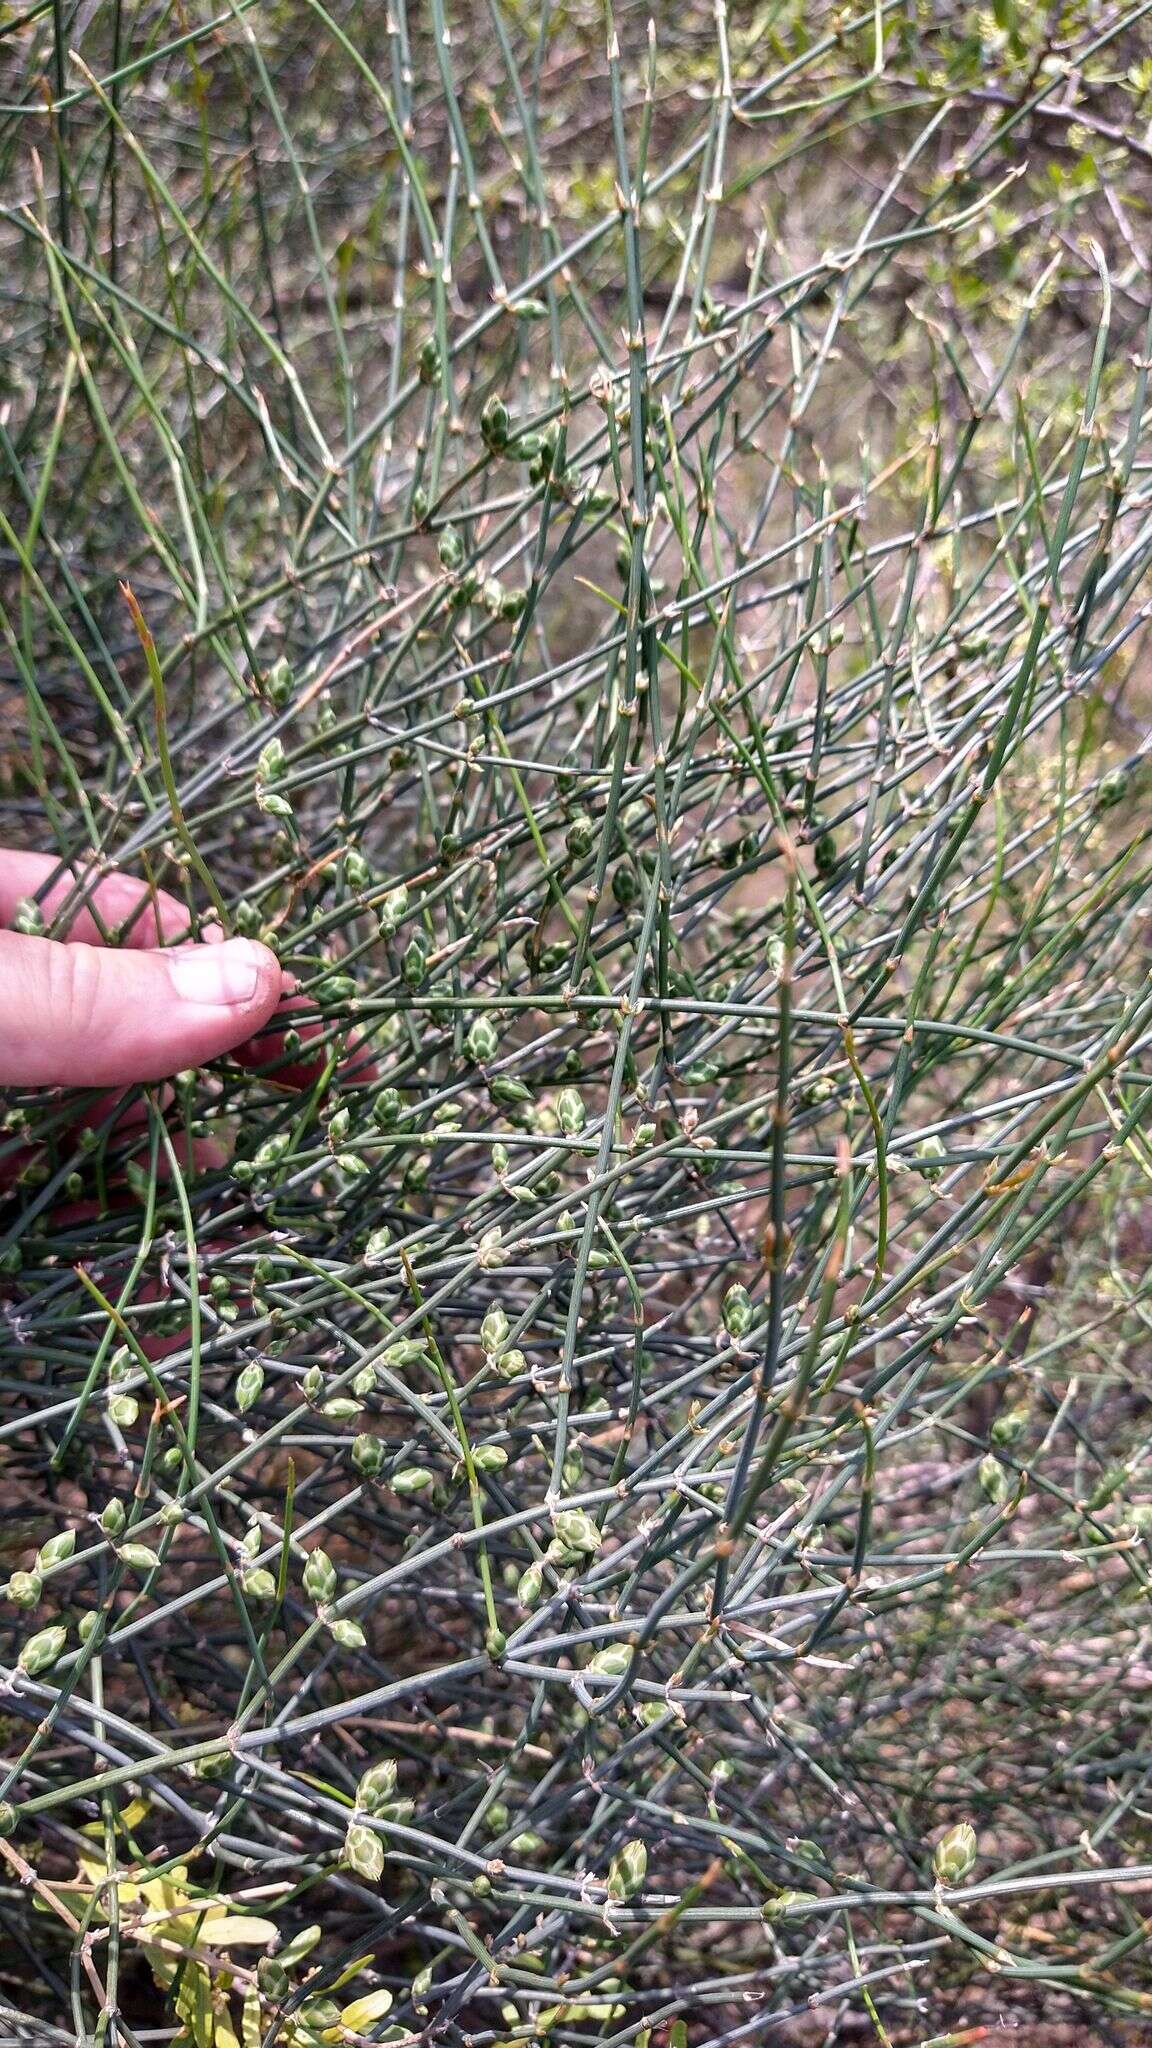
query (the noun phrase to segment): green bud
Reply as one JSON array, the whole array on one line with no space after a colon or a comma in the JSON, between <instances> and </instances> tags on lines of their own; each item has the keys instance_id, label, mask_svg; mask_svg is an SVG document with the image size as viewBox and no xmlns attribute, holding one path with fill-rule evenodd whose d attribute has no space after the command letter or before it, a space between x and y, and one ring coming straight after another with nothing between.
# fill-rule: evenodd
<instances>
[{"instance_id":1,"label":"green bud","mask_svg":"<svg viewBox=\"0 0 1152 2048\"><path fill-rule=\"evenodd\" d=\"M118 1554L121 1562L133 1570L142 1574L146 1574L158 1568L161 1561L157 1553L148 1545L133 1541L121 1544Z\"/></svg>"},{"instance_id":2,"label":"green bud","mask_svg":"<svg viewBox=\"0 0 1152 2048\"><path fill-rule=\"evenodd\" d=\"M563 1088L557 1096L554 1105L556 1115L561 1131L570 1136L584 1128L585 1114L582 1097L575 1088Z\"/></svg>"},{"instance_id":3,"label":"green bud","mask_svg":"<svg viewBox=\"0 0 1152 2048\"><path fill-rule=\"evenodd\" d=\"M383 937L390 938L404 919L408 909L409 893L406 886L402 884L392 889L385 897L380 908L379 919L379 928Z\"/></svg>"},{"instance_id":4,"label":"green bud","mask_svg":"<svg viewBox=\"0 0 1152 2048\"><path fill-rule=\"evenodd\" d=\"M108 1413L112 1421L120 1428L131 1428L137 1420L139 1413L139 1403L133 1395L121 1394L110 1399L108 1405Z\"/></svg>"},{"instance_id":5,"label":"green bud","mask_svg":"<svg viewBox=\"0 0 1152 2048\"><path fill-rule=\"evenodd\" d=\"M511 1075L498 1074L491 1077L488 1083L488 1092L494 1102L503 1105L510 1105L528 1102L532 1099L531 1090L523 1081Z\"/></svg>"},{"instance_id":6,"label":"green bud","mask_svg":"<svg viewBox=\"0 0 1152 2048\"><path fill-rule=\"evenodd\" d=\"M589 1672L599 1676L614 1678L623 1676L628 1670L632 1661L630 1648L624 1644L612 1644L594 1654L587 1668Z\"/></svg>"},{"instance_id":7,"label":"green bud","mask_svg":"<svg viewBox=\"0 0 1152 2048\"><path fill-rule=\"evenodd\" d=\"M391 1233L386 1226L382 1226L371 1233L364 1246L363 1263L371 1269L387 1263L392 1241Z\"/></svg>"},{"instance_id":8,"label":"green bud","mask_svg":"<svg viewBox=\"0 0 1152 2048\"><path fill-rule=\"evenodd\" d=\"M18 1655L18 1665L27 1675L35 1677L50 1669L58 1661L64 1650L67 1638L66 1628L57 1624L38 1631L25 1642Z\"/></svg>"},{"instance_id":9,"label":"green bud","mask_svg":"<svg viewBox=\"0 0 1152 2048\"><path fill-rule=\"evenodd\" d=\"M384 1355L385 1363L390 1366L397 1367L415 1363L429 1364L424 1341L412 1338L403 1338L388 1346Z\"/></svg>"},{"instance_id":10,"label":"green bud","mask_svg":"<svg viewBox=\"0 0 1152 2048\"><path fill-rule=\"evenodd\" d=\"M385 1459L384 1446L378 1438L369 1433L362 1433L355 1437L352 1447L352 1461L358 1471L366 1476L374 1476L380 1472Z\"/></svg>"},{"instance_id":11,"label":"green bud","mask_svg":"<svg viewBox=\"0 0 1152 2048\"><path fill-rule=\"evenodd\" d=\"M547 1845L544 1838L537 1832L529 1829L518 1833L513 1839L509 1846L510 1853L517 1858L527 1857L543 1852Z\"/></svg>"},{"instance_id":12,"label":"green bud","mask_svg":"<svg viewBox=\"0 0 1152 2048\"><path fill-rule=\"evenodd\" d=\"M283 742L279 736L273 736L260 751L257 762L256 775L262 781L266 782L275 780L283 770L285 754Z\"/></svg>"},{"instance_id":13,"label":"green bud","mask_svg":"<svg viewBox=\"0 0 1152 2048\"><path fill-rule=\"evenodd\" d=\"M939 1135L931 1134L924 1138L916 1148L915 1157L921 1172L926 1180L933 1183L939 1180L942 1170L941 1162L946 1156L946 1148Z\"/></svg>"},{"instance_id":14,"label":"green bud","mask_svg":"<svg viewBox=\"0 0 1152 2048\"><path fill-rule=\"evenodd\" d=\"M286 703L291 694L293 686L293 676L291 668L286 658L281 655L266 674L264 681L265 693L276 707Z\"/></svg>"},{"instance_id":15,"label":"green bud","mask_svg":"<svg viewBox=\"0 0 1152 2048\"><path fill-rule=\"evenodd\" d=\"M631 1840L623 1845L612 1859L609 1869L607 1885L609 1897L618 1903L626 1900L642 1887L647 1872L648 1856L646 1845L641 1840Z\"/></svg>"},{"instance_id":16,"label":"green bud","mask_svg":"<svg viewBox=\"0 0 1152 2048\"><path fill-rule=\"evenodd\" d=\"M373 1102L372 1114L374 1123L380 1130L391 1130L398 1121L403 1105L399 1091L393 1087L385 1087L379 1091Z\"/></svg>"},{"instance_id":17,"label":"green bud","mask_svg":"<svg viewBox=\"0 0 1152 2048\"><path fill-rule=\"evenodd\" d=\"M277 1590L277 1581L271 1570L263 1567L256 1567L244 1573L241 1582L244 1591L250 1598L261 1601L267 1601L274 1598Z\"/></svg>"},{"instance_id":18,"label":"green bud","mask_svg":"<svg viewBox=\"0 0 1152 2048\"><path fill-rule=\"evenodd\" d=\"M634 904L640 893L640 883L635 871L628 862L620 862L613 871L611 887L614 899L621 908L627 908Z\"/></svg>"},{"instance_id":19,"label":"green bud","mask_svg":"<svg viewBox=\"0 0 1152 2048\"><path fill-rule=\"evenodd\" d=\"M507 1174L510 1162L510 1157L507 1145L498 1140L493 1146L491 1155L493 1168L498 1177Z\"/></svg>"},{"instance_id":20,"label":"green bud","mask_svg":"<svg viewBox=\"0 0 1152 2048\"><path fill-rule=\"evenodd\" d=\"M1007 1447L1016 1444L1024 1435L1030 1419L1028 1406L1019 1404L1002 1411L992 1422L990 1434L994 1443Z\"/></svg>"},{"instance_id":21,"label":"green bud","mask_svg":"<svg viewBox=\"0 0 1152 2048\"><path fill-rule=\"evenodd\" d=\"M285 1130L275 1133L264 1141L253 1156L253 1164L257 1171L263 1172L272 1169L280 1163L288 1152L291 1142L291 1131Z\"/></svg>"},{"instance_id":22,"label":"green bud","mask_svg":"<svg viewBox=\"0 0 1152 2048\"><path fill-rule=\"evenodd\" d=\"M394 1759L386 1759L364 1772L357 1787L356 1806L362 1811L374 1814L394 1795L397 1783L398 1767Z\"/></svg>"},{"instance_id":23,"label":"green bud","mask_svg":"<svg viewBox=\"0 0 1152 2048\"><path fill-rule=\"evenodd\" d=\"M359 849L353 847L346 850L343 865L344 877L350 887L356 890L363 890L371 884L372 871L367 861Z\"/></svg>"},{"instance_id":24,"label":"green bud","mask_svg":"<svg viewBox=\"0 0 1152 2048\"><path fill-rule=\"evenodd\" d=\"M643 1726L650 1726L663 1719L671 1710L660 1700L647 1700L636 1704L633 1709L636 1720Z\"/></svg>"},{"instance_id":25,"label":"green bud","mask_svg":"<svg viewBox=\"0 0 1152 2048\"><path fill-rule=\"evenodd\" d=\"M434 1483L434 1474L425 1468L407 1467L392 1475L390 1482L392 1490L403 1497L413 1496L430 1488Z\"/></svg>"},{"instance_id":26,"label":"green bud","mask_svg":"<svg viewBox=\"0 0 1152 2048\"><path fill-rule=\"evenodd\" d=\"M507 1646L507 1639L505 1633L498 1628L489 1628L485 1635L485 1649L490 1658L495 1660L502 1656Z\"/></svg>"},{"instance_id":27,"label":"green bud","mask_svg":"<svg viewBox=\"0 0 1152 2048\"><path fill-rule=\"evenodd\" d=\"M503 1378L510 1379L518 1377L528 1370L526 1356L522 1350L514 1347L501 1352L498 1358L492 1361Z\"/></svg>"},{"instance_id":28,"label":"green bud","mask_svg":"<svg viewBox=\"0 0 1152 2048\"><path fill-rule=\"evenodd\" d=\"M7 1839L15 1832L18 1824L18 1813L16 1807L8 1800L0 1801L0 1839Z\"/></svg>"},{"instance_id":29,"label":"green bud","mask_svg":"<svg viewBox=\"0 0 1152 2048\"><path fill-rule=\"evenodd\" d=\"M510 1327L507 1315L498 1303L494 1303L488 1310L482 1322L480 1330L480 1340L485 1351L491 1356L501 1351L506 1341Z\"/></svg>"},{"instance_id":30,"label":"green bud","mask_svg":"<svg viewBox=\"0 0 1152 2048\"><path fill-rule=\"evenodd\" d=\"M396 1343L390 1343L383 1357L386 1366L416 1366L416 1364L428 1364L428 1356L420 1337L400 1337Z\"/></svg>"},{"instance_id":31,"label":"green bud","mask_svg":"<svg viewBox=\"0 0 1152 2048\"><path fill-rule=\"evenodd\" d=\"M508 1450L502 1446L494 1444L480 1446L473 1454L473 1463L476 1470L482 1472L490 1472L502 1469L508 1463Z\"/></svg>"},{"instance_id":32,"label":"green bud","mask_svg":"<svg viewBox=\"0 0 1152 2048\"><path fill-rule=\"evenodd\" d=\"M360 1624L349 1618L341 1617L330 1621L328 1625L330 1634L339 1646L350 1651L365 1647L367 1640L365 1632Z\"/></svg>"},{"instance_id":33,"label":"green bud","mask_svg":"<svg viewBox=\"0 0 1152 2048\"><path fill-rule=\"evenodd\" d=\"M433 386L439 381L441 372L441 359L440 352L436 339L429 335L421 344L418 354L418 375L420 383L427 387Z\"/></svg>"},{"instance_id":34,"label":"green bud","mask_svg":"<svg viewBox=\"0 0 1152 2048\"><path fill-rule=\"evenodd\" d=\"M384 1845L375 1832L361 1823L354 1821L349 1825L346 1833L343 1852L344 1860L356 1874L371 1882L377 1882L382 1875L384 1864Z\"/></svg>"},{"instance_id":35,"label":"green bud","mask_svg":"<svg viewBox=\"0 0 1152 2048\"><path fill-rule=\"evenodd\" d=\"M347 1003L357 992L357 982L354 975L343 973L332 973L325 976L317 986L315 991L318 1001L327 1007Z\"/></svg>"},{"instance_id":36,"label":"green bud","mask_svg":"<svg viewBox=\"0 0 1152 2048\"><path fill-rule=\"evenodd\" d=\"M540 1598L543 1588L543 1572L540 1564L532 1563L520 1576L516 1591L519 1603L526 1608L532 1608Z\"/></svg>"},{"instance_id":37,"label":"green bud","mask_svg":"<svg viewBox=\"0 0 1152 2048\"><path fill-rule=\"evenodd\" d=\"M99 1516L99 1524L104 1534L113 1539L118 1537L126 1525L126 1511L120 1499L111 1498Z\"/></svg>"},{"instance_id":38,"label":"green bud","mask_svg":"<svg viewBox=\"0 0 1152 2048\"><path fill-rule=\"evenodd\" d=\"M287 1971L278 1957L262 1956L258 1961L256 1967L257 1984L262 1997L274 2004L280 2003L290 1995L291 1981Z\"/></svg>"},{"instance_id":39,"label":"green bud","mask_svg":"<svg viewBox=\"0 0 1152 2048\"><path fill-rule=\"evenodd\" d=\"M338 1581L336 1569L325 1551L321 1548L316 1548L308 1555L303 1572L303 1585L308 1597L318 1605L324 1605L331 1601L336 1592Z\"/></svg>"},{"instance_id":40,"label":"green bud","mask_svg":"<svg viewBox=\"0 0 1152 2048\"><path fill-rule=\"evenodd\" d=\"M340 1421L352 1420L359 1415L362 1404L359 1400L346 1396L336 1396L323 1403L320 1412L329 1419Z\"/></svg>"},{"instance_id":41,"label":"green bud","mask_svg":"<svg viewBox=\"0 0 1152 2048\"><path fill-rule=\"evenodd\" d=\"M568 853L574 858L580 858L588 854L596 843L597 834L593 819L587 813L578 812L573 815L566 834L565 842Z\"/></svg>"},{"instance_id":42,"label":"green bud","mask_svg":"<svg viewBox=\"0 0 1152 2048\"><path fill-rule=\"evenodd\" d=\"M26 1608L34 1607L39 1601L42 1591L42 1581L38 1572L20 1570L13 1573L4 1588L4 1597L19 1607Z\"/></svg>"},{"instance_id":43,"label":"green bud","mask_svg":"<svg viewBox=\"0 0 1152 2048\"><path fill-rule=\"evenodd\" d=\"M448 525L441 532L438 543L438 554L441 565L446 571L453 572L459 570L463 563L465 551L463 542L457 530Z\"/></svg>"},{"instance_id":44,"label":"green bud","mask_svg":"<svg viewBox=\"0 0 1152 2048\"><path fill-rule=\"evenodd\" d=\"M256 800L258 808L265 814L284 819L291 819L293 815L292 805L286 797L274 791L270 791L261 783L256 784Z\"/></svg>"},{"instance_id":45,"label":"green bud","mask_svg":"<svg viewBox=\"0 0 1152 2048\"><path fill-rule=\"evenodd\" d=\"M422 938L414 935L406 948L402 958L401 969L403 978L407 985L414 988L420 986L426 977L427 969L427 950Z\"/></svg>"},{"instance_id":46,"label":"green bud","mask_svg":"<svg viewBox=\"0 0 1152 2048\"><path fill-rule=\"evenodd\" d=\"M817 1895L810 1892L794 1889L783 1889L765 1903L762 1909L762 1918L768 1922L787 1918L798 1909L816 1901Z\"/></svg>"},{"instance_id":47,"label":"green bud","mask_svg":"<svg viewBox=\"0 0 1152 2048\"><path fill-rule=\"evenodd\" d=\"M324 1388L324 1376L319 1366L313 1363L305 1372L302 1378L301 1386L304 1397L309 1403L315 1403L321 1398Z\"/></svg>"},{"instance_id":48,"label":"green bud","mask_svg":"<svg viewBox=\"0 0 1152 2048\"><path fill-rule=\"evenodd\" d=\"M470 1058L481 1065L495 1057L499 1045L499 1037L495 1026L487 1015L478 1015L471 1023L465 1042L465 1048Z\"/></svg>"},{"instance_id":49,"label":"green bud","mask_svg":"<svg viewBox=\"0 0 1152 2048\"><path fill-rule=\"evenodd\" d=\"M738 1282L730 1286L724 1295L722 1307L722 1317L725 1329L729 1335L737 1339L742 1338L751 1326L754 1314L752 1301L746 1288Z\"/></svg>"},{"instance_id":50,"label":"green bud","mask_svg":"<svg viewBox=\"0 0 1152 2048\"><path fill-rule=\"evenodd\" d=\"M47 928L42 909L33 896L23 896L17 900L13 921L13 929L27 936L43 936Z\"/></svg>"},{"instance_id":51,"label":"green bud","mask_svg":"<svg viewBox=\"0 0 1152 2048\"><path fill-rule=\"evenodd\" d=\"M65 1562L73 1555L76 1545L76 1532L72 1529L67 1529L47 1540L42 1546L38 1554L38 1565L46 1570Z\"/></svg>"},{"instance_id":52,"label":"green bud","mask_svg":"<svg viewBox=\"0 0 1152 2048\"><path fill-rule=\"evenodd\" d=\"M601 1548L603 1539L600 1529L587 1512L577 1509L560 1510L554 1515L553 1524L556 1537L566 1548L582 1554L593 1554Z\"/></svg>"},{"instance_id":53,"label":"green bud","mask_svg":"<svg viewBox=\"0 0 1152 2048\"><path fill-rule=\"evenodd\" d=\"M1101 813L1119 805L1127 798L1132 786L1132 776L1126 768L1117 767L1105 773L1097 784L1093 798L1094 812Z\"/></svg>"},{"instance_id":54,"label":"green bud","mask_svg":"<svg viewBox=\"0 0 1152 2048\"><path fill-rule=\"evenodd\" d=\"M495 453L503 452L508 446L510 430L510 416L507 406L499 395L493 394L484 405L480 418L481 434L488 448Z\"/></svg>"},{"instance_id":55,"label":"green bud","mask_svg":"<svg viewBox=\"0 0 1152 2048\"><path fill-rule=\"evenodd\" d=\"M388 1800L381 1803L378 1810L379 1817L385 1821L405 1825L412 1817L415 1810L414 1800L401 1798Z\"/></svg>"},{"instance_id":56,"label":"green bud","mask_svg":"<svg viewBox=\"0 0 1152 2048\"><path fill-rule=\"evenodd\" d=\"M257 1401L264 1386L265 1374L262 1365L254 1361L245 1366L238 1375L235 1385L234 1396L237 1412L242 1414L247 1412Z\"/></svg>"},{"instance_id":57,"label":"green bud","mask_svg":"<svg viewBox=\"0 0 1152 2048\"><path fill-rule=\"evenodd\" d=\"M971 1824L965 1821L959 1823L948 1829L937 1844L933 1856L933 1868L936 1877L941 1884L952 1886L961 1883L974 1866L977 1854L977 1837Z\"/></svg>"},{"instance_id":58,"label":"green bud","mask_svg":"<svg viewBox=\"0 0 1152 2048\"><path fill-rule=\"evenodd\" d=\"M980 1463L978 1474L980 1486L989 1502L995 1505L1001 1504L1008 1496L1010 1489L1009 1473L996 1456L989 1454Z\"/></svg>"}]
</instances>

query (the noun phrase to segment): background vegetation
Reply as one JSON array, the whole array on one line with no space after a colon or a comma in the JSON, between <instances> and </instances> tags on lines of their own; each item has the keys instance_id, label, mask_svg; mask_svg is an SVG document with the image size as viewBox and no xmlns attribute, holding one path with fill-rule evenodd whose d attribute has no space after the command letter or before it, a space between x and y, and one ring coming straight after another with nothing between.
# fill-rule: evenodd
<instances>
[{"instance_id":1,"label":"background vegetation","mask_svg":"<svg viewBox=\"0 0 1152 2048\"><path fill-rule=\"evenodd\" d=\"M0 1410L6 1600L0 1610L0 2002L9 2039L231 2048L343 2041L898 2044L1146 2039L1152 1585L1148 704L1150 6L908 3L636 7L285 0L36 2L0 9L3 282L0 417L4 837L73 863L79 896L111 865L144 875L278 949L319 1030L302 1088L276 1079L296 1042L141 1095L137 1118L48 1096L10 1099L4 1125Z\"/></svg>"}]
</instances>

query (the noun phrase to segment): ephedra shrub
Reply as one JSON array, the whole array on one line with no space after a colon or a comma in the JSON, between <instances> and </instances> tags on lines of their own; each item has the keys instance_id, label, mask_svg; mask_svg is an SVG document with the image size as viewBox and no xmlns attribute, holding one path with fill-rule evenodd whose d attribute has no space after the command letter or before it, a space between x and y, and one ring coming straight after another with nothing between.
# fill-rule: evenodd
<instances>
[{"instance_id":1,"label":"ephedra shrub","mask_svg":"<svg viewBox=\"0 0 1152 2048\"><path fill-rule=\"evenodd\" d=\"M5 339L0 434L4 838L57 855L76 904L115 866L274 946L300 990L285 1040L121 1102L10 1094L3 1131L0 2000L10 2038L227 2048L385 2038L463 2043L975 2042L1000 2016L1120 2041L1147 2006L1149 1704L1149 974L1147 256L1152 75L1141 8L716 7L481 6L65 5L3 19Z\"/></svg>"}]
</instances>

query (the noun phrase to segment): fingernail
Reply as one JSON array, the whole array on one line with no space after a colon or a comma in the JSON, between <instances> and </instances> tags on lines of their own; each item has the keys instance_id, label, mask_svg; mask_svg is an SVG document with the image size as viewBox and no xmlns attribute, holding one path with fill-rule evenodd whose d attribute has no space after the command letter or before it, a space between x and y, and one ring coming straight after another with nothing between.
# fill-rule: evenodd
<instances>
[{"instance_id":1,"label":"fingernail","mask_svg":"<svg viewBox=\"0 0 1152 2048\"><path fill-rule=\"evenodd\" d=\"M237 939L210 946L195 946L173 952L169 961L169 972L174 989L181 1000L214 1007L239 1005L250 1001L256 992L260 969L260 953L249 941Z\"/></svg>"}]
</instances>

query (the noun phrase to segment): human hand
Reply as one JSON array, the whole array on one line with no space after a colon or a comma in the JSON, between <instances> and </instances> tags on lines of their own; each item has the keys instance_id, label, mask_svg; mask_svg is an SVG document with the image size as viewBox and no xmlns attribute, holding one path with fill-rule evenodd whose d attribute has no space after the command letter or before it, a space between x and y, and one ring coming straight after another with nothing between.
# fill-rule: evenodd
<instances>
[{"instance_id":1,"label":"human hand","mask_svg":"<svg viewBox=\"0 0 1152 2048\"><path fill-rule=\"evenodd\" d=\"M92 892L93 909L78 910L61 939L29 936L10 929L22 899L33 896L59 864L49 856L0 848L0 1086L118 1087L158 1079L203 1063L247 1041L269 1021L284 992L284 976L272 951L256 942L211 934L201 943L179 943L189 928L188 910L174 898L127 876L109 875ZM72 892L75 880L64 874L39 902L46 925ZM117 948L103 947L101 928L122 933Z\"/></svg>"}]
</instances>

